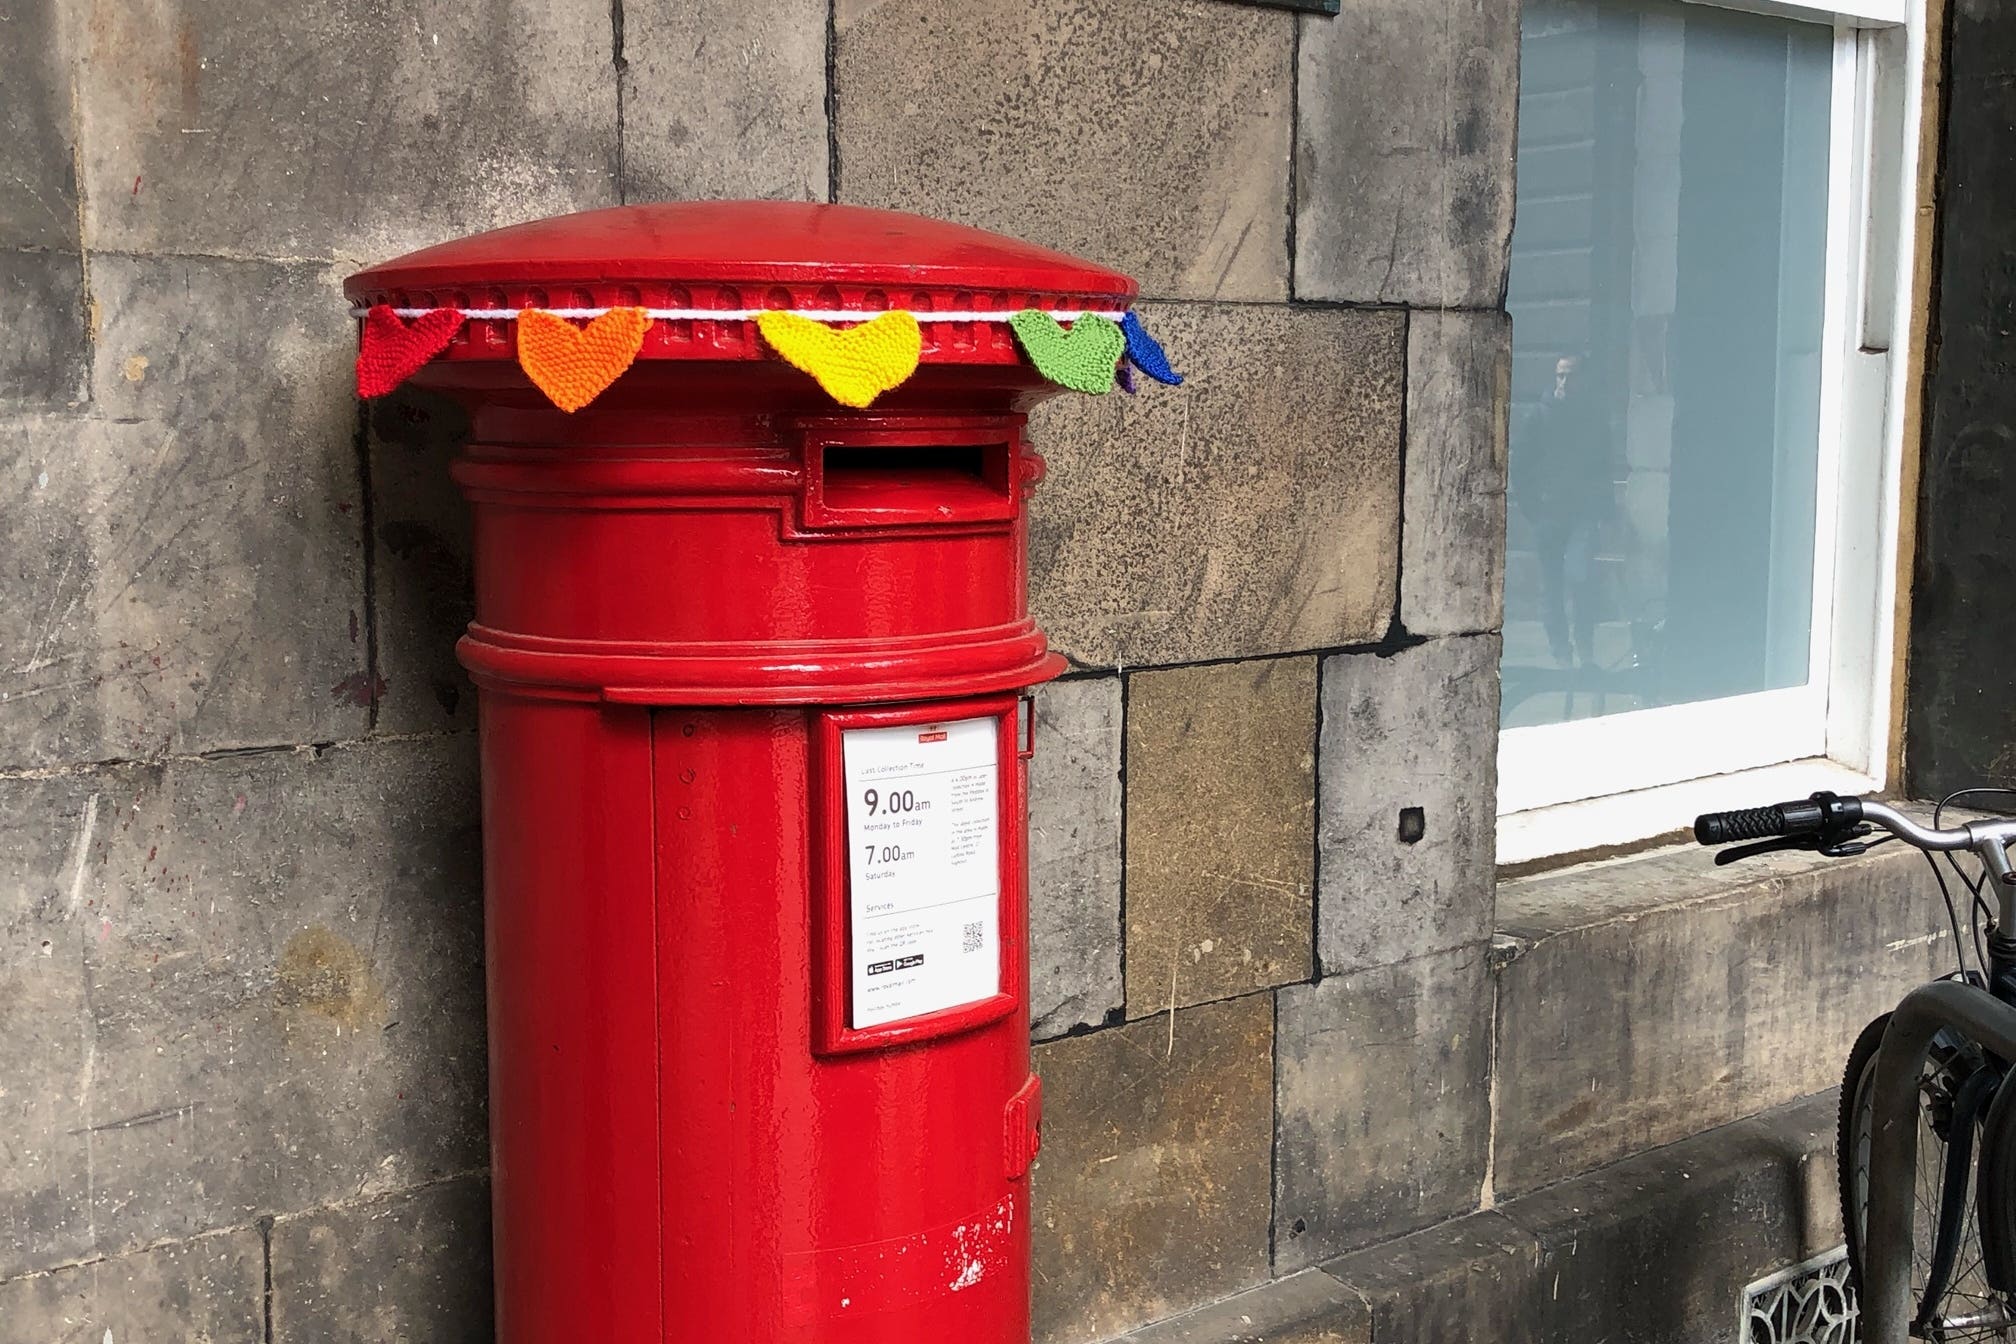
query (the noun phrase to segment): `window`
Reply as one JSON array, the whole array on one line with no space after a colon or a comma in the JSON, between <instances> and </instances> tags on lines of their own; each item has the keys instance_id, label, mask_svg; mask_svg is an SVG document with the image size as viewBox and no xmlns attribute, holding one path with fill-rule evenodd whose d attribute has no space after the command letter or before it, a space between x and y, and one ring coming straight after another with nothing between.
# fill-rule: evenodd
<instances>
[{"instance_id":1,"label":"window","mask_svg":"<svg viewBox=\"0 0 2016 1344\"><path fill-rule=\"evenodd\" d=\"M1902 366L1911 305L1892 303L1909 234L1919 31L1898 0L1864 0L1864 10L1771 2L1756 14L1690 0L1526 0L1522 16L1517 205L1508 297L1514 328L1500 782L1501 859L1511 861L1669 832L1701 808L1880 782L1886 745Z\"/></svg>"}]
</instances>

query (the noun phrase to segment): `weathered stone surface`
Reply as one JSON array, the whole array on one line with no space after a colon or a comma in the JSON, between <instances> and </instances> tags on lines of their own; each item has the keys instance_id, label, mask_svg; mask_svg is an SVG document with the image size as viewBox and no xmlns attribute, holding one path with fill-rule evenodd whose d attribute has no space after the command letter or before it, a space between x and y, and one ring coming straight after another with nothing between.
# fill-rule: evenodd
<instances>
[{"instance_id":1,"label":"weathered stone surface","mask_svg":"<svg viewBox=\"0 0 2016 1344\"><path fill-rule=\"evenodd\" d=\"M1513 171L1519 41L1519 6L1494 0L1352 0L1337 17L1303 19L1299 49L1295 287L1297 298L1389 302L1429 307L1495 307L1502 303L1513 216Z\"/></svg>"},{"instance_id":2,"label":"weathered stone surface","mask_svg":"<svg viewBox=\"0 0 2016 1344\"><path fill-rule=\"evenodd\" d=\"M57 0L22 0L8 7L0 50L0 85L8 94L0 103L0 179L9 185L0 195L0 249L32 248L76 251L79 245L78 201L74 165L73 105L61 47ZM9 304L10 340L22 334Z\"/></svg>"},{"instance_id":3,"label":"weathered stone surface","mask_svg":"<svg viewBox=\"0 0 2016 1344\"><path fill-rule=\"evenodd\" d=\"M1127 731L1127 1013L1134 1018L1306 978L1312 973L1314 758L1317 700L1315 660L1293 658L1139 673L1130 676Z\"/></svg>"},{"instance_id":4,"label":"weathered stone surface","mask_svg":"<svg viewBox=\"0 0 2016 1344\"><path fill-rule=\"evenodd\" d=\"M1503 622L1503 580L1511 325L1503 313L1414 313L1409 317L1407 418L1400 603L1401 624L1410 633L1422 636L1498 630Z\"/></svg>"},{"instance_id":5,"label":"weathered stone surface","mask_svg":"<svg viewBox=\"0 0 2016 1344\"><path fill-rule=\"evenodd\" d=\"M0 23L0 171L0 295L0 310L7 314L7 339L0 347L0 404L60 405L81 399L88 362L87 318L74 161L72 106L53 0L30 0L10 6Z\"/></svg>"},{"instance_id":6,"label":"weathered stone surface","mask_svg":"<svg viewBox=\"0 0 2016 1344\"><path fill-rule=\"evenodd\" d=\"M337 749L265 752L0 781L0 920L10 952L0 963L0 1017L15 1027L0 1043L0 1146L15 1156L0 1167L0 1276L60 1264L466 1171L483 1163L485 1086L476 782L473 739L461 736Z\"/></svg>"},{"instance_id":7,"label":"weathered stone surface","mask_svg":"<svg viewBox=\"0 0 2016 1344\"><path fill-rule=\"evenodd\" d=\"M1483 1337L1521 1341L1630 1340L1634 1344L1692 1344L1729 1338L1731 1313L1747 1284L1840 1243L1831 1154L1834 1094L1828 1092L1751 1120L1723 1127L1479 1213L1328 1262L1324 1267L1359 1304L1329 1318L1349 1322L1369 1315L1371 1337L1392 1344L1416 1344Z\"/></svg>"},{"instance_id":8,"label":"weathered stone surface","mask_svg":"<svg viewBox=\"0 0 2016 1344\"><path fill-rule=\"evenodd\" d=\"M1370 1244L1476 1208L1490 1143L1489 981L1484 949L1474 946L1279 992L1275 1236L1276 1270L1305 1267L1341 1250Z\"/></svg>"},{"instance_id":9,"label":"weathered stone surface","mask_svg":"<svg viewBox=\"0 0 2016 1344\"><path fill-rule=\"evenodd\" d=\"M623 7L623 193L628 201L756 198L827 200L829 148L825 108L827 12L826 0L700 0L679 5L634 4Z\"/></svg>"},{"instance_id":10,"label":"weathered stone surface","mask_svg":"<svg viewBox=\"0 0 2016 1344\"><path fill-rule=\"evenodd\" d=\"M1047 1044L1034 1052L1045 1091L1044 1147L1035 1172L1035 1336L1040 1344L1082 1344L1219 1298L1266 1279L1273 1011L1266 996L1253 996Z\"/></svg>"},{"instance_id":11,"label":"weathered stone surface","mask_svg":"<svg viewBox=\"0 0 2016 1344\"><path fill-rule=\"evenodd\" d=\"M264 1340L264 1259L261 1234L256 1228L243 1228L0 1283L0 1338L11 1344L101 1344L105 1341L189 1341L193 1344L261 1344Z\"/></svg>"},{"instance_id":12,"label":"weathered stone surface","mask_svg":"<svg viewBox=\"0 0 2016 1344\"><path fill-rule=\"evenodd\" d=\"M842 200L912 210L1019 236L1127 271L1153 296L1280 300L1287 292L1286 235L1293 19L1285 14L1201 0L1163 0L1148 19L1131 0L971 0L952 11L936 0L838 0L836 119Z\"/></svg>"},{"instance_id":13,"label":"weathered stone surface","mask_svg":"<svg viewBox=\"0 0 2016 1344\"><path fill-rule=\"evenodd\" d=\"M1482 945L1492 932L1499 640L1489 635L1435 640L1389 655L1343 654L1323 660L1320 774L1318 952L1325 973L1366 969L1440 951Z\"/></svg>"},{"instance_id":14,"label":"weathered stone surface","mask_svg":"<svg viewBox=\"0 0 2016 1344\"><path fill-rule=\"evenodd\" d=\"M10 557L8 604L21 618L0 624L0 766L37 765L356 736L368 721L365 648L358 634L363 597L355 410L347 367L355 345L331 274L323 269L214 261L100 256L93 263L93 287L101 315L89 417L0 420L0 487L15 504L0 517L0 550Z\"/></svg>"},{"instance_id":15,"label":"weathered stone surface","mask_svg":"<svg viewBox=\"0 0 2016 1344\"><path fill-rule=\"evenodd\" d=\"M1128 1344L1371 1344L1369 1312L1359 1298L1340 1281L1317 1270L1305 1270L1125 1335Z\"/></svg>"},{"instance_id":16,"label":"weathered stone surface","mask_svg":"<svg viewBox=\"0 0 2016 1344\"><path fill-rule=\"evenodd\" d=\"M1361 1298L1371 1337L1382 1344L1501 1338L1521 1344L1537 1344L1552 1337L1525 1329L1524 1323L1538 1318L1547 1284L1535 1271L1540 1258L1534 1238L1499 1212L1484 1210L1328 1263L1324 1269Z\"/></svg>"},{"instance_id":17,"label":"weathered stone surface","mask_svg":"<svg viewBox=\"0 0 2016 1344\"><path fill-rule=\"evenodd\" d=\"M1334 647L1379 639L1391 623L1397 578L1403 319L1398 313L1152 304L1144 315L1189 381L1179 390L1150 387L1138 396L1061 396L1032 414L1032 436L1051 469L1033 504L1031 554L1034 604L1055 645L1081 663L1096 665L1169 663Z\"/></svg>"},{"instance_id":18,"label":"weathered stone surface","mask_svg":"<svg viewBox=\"0 0 2016 1344\"><path fill-rule=\"evenodd\" d=\"M1535 1237L1551 1283L1532 1337L1559 1340L1627 1337L1645 1344L1685 1344L1727 1337L1728 1311L1745 1286L1779 1269L1799 1264L1842 1243L1834 1152L1836 1093L1826 1094L1721 1128L1511 1202L1502 1208L1508 1219ZM1633 1284L1654 1285L1655 1299L1629 1290Z\"/></svg>"},{"instance_id":19,"label":"weathered stone surface","mask_svg":"<svg viewBox=\"0 0 2016 1344\"><path fill-rule=\"evenodd\" d=\"M1940 89L1940 116L1921 143L1917 187L1920 202L1937 195L1936 222L1921 215L1912 267L1913 318L1924 323L1929 371L1921 405L1907 400L1905 436L1923 435L1912 508L1912 560L1904 760L1910 797L1927 797L2016 775L2016 705L2006 658L2016 625L2003 603L1981 599L2006 585L2016 534L2016 509L2007 446L2016 417L2016 378L2012 378L2007 316L2016 301L2016 277L1999 242L2003 223L2016 208L2016 140L2016 37L2004 6L1985 0L1927 6L1925 23L1946 22L1944 42L1928 43L1926 85ZM1888 564L1890 555L1877 551L1871 565ZM1939 294L1936 305L1917 296Z\"/></svg>"},{"instance_id":20,"label":"weathered stone surface","mask_svg":"<svg viewBox=\"0 0 2016 1344\"><path fill-rule=\"evenodd\" d=\"M1902 847L1850 862L1778 855L1733 869L1713 869L1708 853L1691 848L1500 884L1497 917L1514 953L1498 974L1496 1187L1500 1194L1518 1193L1834 1085L1857 1030L1914 985L1950 969L1955 951L1918 854Z\"/></svg>"},{"instance_id":21,"label":"weathered stone surface","mask_svg":"<svg viewBox=\"0 0 2016 1344\"><path fill-rule=\"evenodd\" d=\"M165 0L157 4L75 7L87 243L93 248L373 260L492 226L616 202L617 88L608 0L425 0L408 6L360 6L340 0L310 0L289 6L285 24L252 23L235 0Z\"/></svg>"},{"instance_id":22,"label":"weathered stone surface","mask_svg":"<svg viewBox=\"0 0 2016 1344\"><path fill-rule=\"evenodd\" d=\"M448 470L468 435L467 415L446 397L408 387L372 404L369 412L373 519L375 630L380 678L377 727L382 732L416 732L475 727L477 692L457 660L454 647L473 615L470 511Z\"/></svg>"},{"instance_id":23,"label":"weathered stone surface","mask_svg":"<svg viewBox=\"0 0 2016 1344\"><path fill-rule=\"evenodd\" d=\"M273 1344L381 1344L385 1341L425 1341L429 1344L488 1344L493 1339L489 1185L481 1175L469 1175L381 1199L277 1220L272 1232Z\"/></svg>"},{"instance_id":24,"label":"weathered stone surface","mask_svg":"<svg viewBox=\"0 0 2016 1344\"><path fill-rule=\"evenodd\" d=\"M1031 1010L1033 1033L1040 1039L1103 1021L1122 1006L1121 939L1121 814L1122 696L1118 677L1051 683L1037 692L1036 753L1031 763L1030 836Z\"/></svg>"},{"instance_id":25,"label":"weathered stone surface","mask_svg":"<svg viewBox=\"0 0 2016 1344\"><path fill-rule=\"evenodd\" d=\"M0 405L62 406L83 399L90 360L83 261L76 251L0 251L0 310L8 313L8 338L0 347Z\"/></svg>"}]
</instances>

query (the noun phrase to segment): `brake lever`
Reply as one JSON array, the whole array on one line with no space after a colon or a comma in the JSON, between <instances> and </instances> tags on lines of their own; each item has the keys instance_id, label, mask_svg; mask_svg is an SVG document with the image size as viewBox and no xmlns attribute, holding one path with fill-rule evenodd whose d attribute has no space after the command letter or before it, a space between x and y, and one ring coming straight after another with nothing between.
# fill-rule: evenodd
<instances>
[{"instance_id":1,"label":"brake lever","mask_svg":"<svg viewBox=\"0 0 2016 1344\"><path fill-rule=\"evenodd\" d=\"M1714 861L1717 866L1724 866L1767 853L1806 850L1828 857L1849 857L1861 854L1890 838L1886 836L1871 840L1864 839L1874 833L1875 828L1866 822L1839 831L1820 835L1774 838L1727 848L1717 852Z\"/></svg>"},{"instance_id":2,"label":"brake lever","mask_svg":"<svg viewBox=\"0 0 2016 1344\"><path fill-rule=\"evenodd\" d=\"M1779 837L1725 848L1715 853L1714 862L1717 866L1724 866L1772 852L1807 850L1819 851L1821 844L1821 836L1800 836L1796 837Z\"/></svg>"},{"instance_id":3,"label":"brake lever","mask_svg":"<svg viewBox=\"0 0 2016 1344\"><path fill-rule=\"evenodd\" d=\"M1890 841L1896 838L1887 834L1864 840L1860 837L1870 836L1874 828L1864 824L1848 834L1840 841L1821 847L1818 852L1827 857L1848 857L1862 854L1879 845Z\"/></svg>"}]
</instances>

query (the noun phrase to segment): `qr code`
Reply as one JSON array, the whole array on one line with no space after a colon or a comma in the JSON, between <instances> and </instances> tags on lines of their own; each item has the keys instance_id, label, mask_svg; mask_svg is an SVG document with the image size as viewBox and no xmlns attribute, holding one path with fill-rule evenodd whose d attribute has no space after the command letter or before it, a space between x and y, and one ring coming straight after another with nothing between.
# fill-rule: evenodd
<instances>
[{"instance_id":1,"label":"qr code","mask_svg":"<svg viewBox=\"0 0 2016 1344\"><path fill-rule=\"evenodd\" d=\"M984 921L976 921L963 925L961 937L961 950L963 954L971 954L981 950L983 939Z\"/></svg>"}]
</instances>

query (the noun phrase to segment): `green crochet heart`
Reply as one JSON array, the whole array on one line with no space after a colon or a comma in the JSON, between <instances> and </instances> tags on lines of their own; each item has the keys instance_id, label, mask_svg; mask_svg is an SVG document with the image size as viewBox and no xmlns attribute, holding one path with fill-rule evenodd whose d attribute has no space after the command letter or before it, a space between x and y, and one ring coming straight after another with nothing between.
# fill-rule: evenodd
<instances>
[{"instance_id":1,"label":"green crochet heart","mask_svg":"<svg viewBox=\"0 0 2016 1344\"><path fill-rule=\"evenodd\" d=\"M1121 326L1108 319L1087 313L1075 320L1068 333L1050 314L1030 308L1016 313L1009 319L1012 330L1037 370L1051 381L1080 392L1097 395L1107 393L1113 385L1116 366L1125 349L1126 338Z\"/></svg>"}]
</instances>

